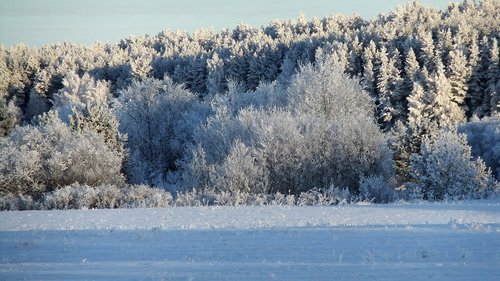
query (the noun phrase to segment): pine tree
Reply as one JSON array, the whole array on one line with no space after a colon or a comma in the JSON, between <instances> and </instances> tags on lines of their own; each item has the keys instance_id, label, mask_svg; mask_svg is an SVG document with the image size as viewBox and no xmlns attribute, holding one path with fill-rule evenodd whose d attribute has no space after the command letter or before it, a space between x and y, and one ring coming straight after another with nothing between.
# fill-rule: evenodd
<instances>
[{"instance_id":1,"label":"pine tree","mask_svg":"<svg viewBox=\"0 0 500 281\"><path fill-rule=\"evenodd\" d=\"M402 96L402 103L403 109L408 109L408 104L407 99L411 94L413 90L413 86L415 82L420 82L421 78L419 74L420 67L415 54L412 47L408 51L405 59L403 80L402 81L400 92ZM403 110L403 119L407 119L407 110Z\"/></svg>"},{"instance_id":2,"label":"pine tree","mask_svg":"<svg viewBox=\"0 0 500 281\"><path fill-rule=\"evenodd\" d=\"M358 36L354 36L354 39L350 40L351 44L350 44L348 60L349 61L348 66L347 72L352 76L354 76L362 74L363 68L363 60L362 56L363 52L363 48Z\"/></svg>"},{"instance_id":3,"label":"pine tree","mask_svg":"<svg viewBox=\"0 0 500 281\"><path fill-rule=\"evenodd\" d=\"M445 75L444 66L440 61L438 61L436 74L435 72L429 82L429 89L431 100L429 106L432 107L432 112L430 121L436 123L438 128L446 128L450 126L458 124L460 122L464 121L465 115L462 108L457 103L453 101L452 94L452 88L449 81Z\"/></svg>"},{"instance_id":4,"label":"pine tree","mask_svg":"<svg viewBox=\"0 0 500 281\"><path fill-rule=\"evenodd\" d=\"M390 77L389 63L388 54L386 49L383 45L377 53L377 63L375 66L376 79L377 89L377 113L378 121L382 126L382 128L386 129L388 128L393 116L393 107L391 101L391 95L389 81Z\"/></svg>"},{"instance_id":5,"label":"pine tree","mask_svg":"<svg viewBox=\"0 0 500 281\"><path fill-rule=\"evenodd\" d=\"M434 71L436 67L436 55L435 57L436 50L434 45L434 41L431 32L426 32L421 38L421 50L420 59L430 72Z\"/></svg>"},{"instance_id":6,"label":"pine tree","mask_svg":"<svg viewBox=\"0 0 500 281\"><path fill-rule=\"evenodd\" d=\"M392 104L394 109L392 122L391 125L392 125L398 120L404 120L406 109L406 98L409 94L404 92L404 88L403 84L404 82L404 78L402 74L403 68L400 51L396 47L391 53L389 60L390 85Z\"/></svg>"},{"instance_id":7,"label":"pine tree","mask_svg":"<svg viewBox=\"0 0 500 281\"><path fill-rule=\"evenodd\" d=\"M377 93L376 76L374 68L374 64L375 58L377 52L375 42L370 41L369 46L365 48L363 55L363 60L364 64L363 71L363 83L367 91L371 94L375 96Z\"/></svg>"},{"instance_id":8,"label":"pine tree","mask_svg":"<svg viewBox=\"0 0 500 281\"><path fill-rule=\"evenodd\" d=\"M377 89L378 95L377 100L378 104L377 113L379 122L386 131L392 126L397 118L401 115L402 110L402 99L400 94L402 81L398 67L399 61L399 52L395 50L390 58L388 53L385 47L381 47L380 51L377 54L378 62L375 70L377 77Z\"/></svg>"},{"instance_id":9,"label":"pine tree","mask_svg":"<svg viewBox=\"0 0 500 281\"><path fill-rule=\"evenodd\" d=\"M215 51L211 59L207 60L208 75L207 79L207 83L206 87L209 93L213 94L217 93L221 93L225 90L226 86L224 67L224 61L219 58L218 54Z\"/></svg>"},{"instance_id":10,"label":"pine tree","mask_svg":"<svg viewBox=\"0 0 500 281\"><path fill-rule=\"evenodd\" d=\"M471 115L473 114L479 116L477 117L482 117L486 115L485 108L482 107L483 101L485 99L486 75L488 67L489 53L488 42L488 38L485 36L483 36L479 45L479 51L478 55L477 62L472 71L469 81L468 106Z\"/></svg>"},{"instance_id":11,"label":"pine tree","mask_svg":"<svg viewBox=\"0 0 500 281\"><path fill-rule=\"evenodd\" d=\"M390 148L393 153L394 169L400 183L405 183L411 181L410 172L411 172L410 165L410 158L412 153L418 152L417 150L413 149L412 145L413 143L411 130L403 123L401 121L397 121L390 132L389 145Z\"/></svg>"},{"instance_id":12,"label":"pine tree","mask_svg":"<svg viewBox=\"0 0 500 281\"><path fill-rule=\"evenodd\" d=\"M439 36L439 49L441 53L441 59L444 60L448 57L450 50L451 52L454 48L452 31L448 28L447 27L446 31L442 30L440 31Z\"/></svg>"},{"instance_id":13,"label":"pine tree","mask_svg":"<svg viewBox=\"0 0 500 281\"><path fill-rule=\"evenodd\" d=\"M489 59L489 64L488 69L486 73L486 83L485 96L483 102L483 106L484 110L487 114L492 116L500 112L500 69L499 50L497 38L493 38L491 43Z\"/></svg>"},{"instance_id":14,"label":"pine tree","mask_svg":"<svg viewBox=\"0 0 500 281\"><path fill-rule=\"evenodd\" d=\"M467 84L467 78L470 71L467 66L467 62L465 56L459 47L455 45L455 48L449 52L448 75L451 88L452 100L454 102L460 106L462 106L464 103L468 89Z\"/></svg>"},{"instance_id":15,"label":"pine tree","mask_svg":"<svg viewBox=\"0 0 500 281\"><path fill-rule=\"evenodd\" d=\"M411 130L412 135L416 138L419 138L423 135L430 131L431 123L430 121L431 117L431 113L429 110L429 105L431 101L428 95L429 92L426 92L422 86L418 83L414 82L412 94L408 98L408 125Z\"/></svg>"}]
</instances>

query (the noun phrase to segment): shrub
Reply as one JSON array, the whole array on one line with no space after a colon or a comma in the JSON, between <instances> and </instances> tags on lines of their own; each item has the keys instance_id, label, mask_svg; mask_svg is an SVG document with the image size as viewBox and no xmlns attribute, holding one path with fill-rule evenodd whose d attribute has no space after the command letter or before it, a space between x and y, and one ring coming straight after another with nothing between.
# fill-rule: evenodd
<instances>
[{"instance_id":1,"label":"shrub","mask_svg":"<svg viewBox=\"0 0 500 281\"><path fill-rule=\"evenodd\" d=\"M125 166L125 170L131 183L139 183L162 186L166 179L167 172L175 170L176 162L182 155L187 143L191 140L191 134L195 127L204 120L205 115L198 105L195 95L185 89L180 85L176 85L166 75L164 80L160 80L149 78L141 82L136 81L127 89L122 91L120 96L116 102L115 106L119 116L120 126L120 131L128 135L127 147L130 153ZM189 114L190 110L194 110L197 114Z\"/></svg>"},{"instance_id":2,"label":"shrub","mask_svg":"<svg viewBox=\"0 0 500 281\"><path fill-rule=\"evenodd\" d=\"M36 209L38 208L38 204L34 201L32 197L28 195L24 195L20 194L16 195L10 194L6 194L8 195L0 196L0 211L6 211L27 210Z\"/></svg>"},{"instance_id":3,"label":"shrub","mask_svg":"<svg viewBox=\"0 0 500 281\"><path fill-rule=\"evenodd\" d=\"M281 90L271 90L269 84L255 92L247 92L246 97L249 102L236 102L225 95L216 95L210 101L213 113L204 125L196 129L193 134L193 143L182 160L178 162L184 189L196 188L200 189L213 188L222 191L246 193L290 193L298 195L311 189L326 189L332 185L348 187L353 194L359 192L359 181L363 176L376 175L389 178L392 173L392 156L387 146L387 140L376 124L373 115L373 103L367 93L359 86L359 82L344 75L342 69L328 59L315 66L311 65L304 66L293 80L288 89L288 102L278 102ZM261 92L267 88L275 98L264 99Z\"/></svg>"},{"instance_id":4,"label":"shrub","mask_svg":"<svg viewBox=\"0 0 500 281\"><path fill-rule=\"evenodd\" d=\"M423 194L423 198L429 200L441 200L449 197L461 199L484 197L493 191L494 183L490 172L480 158L476 160L472 160L471 151L464 134L457 134L456 132L448 130L449 131L442 131L434 135L424 137L422 141L420 154L413 154L411 158L412 177L414 178L413 188L420 189Z\"/></svg>"},{"instance_id":5,"label":"shrub","mask_svg":"<svg viewBox=\"0 0 500 281\"><path fill-rule=\"evenodd\" d=\"M492 169L493 174L497 180L500 180L500 115L496 115L498 116L486 117L480 120L474 120L459 126L459 132L466 134L468 143L471 147L473 157L477 159L479 157L483 160L486 165Z\"/></svg>"},{"instance_id":6,"label":"shrub","mask_svg":"<svg viewBox=\"0 0 500 281\"><path fill-rule=\"evenodd\" d=\"M172 197L170 193L156 188L152 188L145 186L133 186L128 185L123 187L119 187L115 185L102 185L93 187L87 185L73 184L46 194L40 204L42 209L83 209L128 208L160 208L167 207L172 205Z\"/></svg>"},{"instance_id":7,"label":"shrub","mask_svg":"<svg viewBox=\"0 0 500 281\"><path fill-rule=\"evenodd\" d=\"M380 176L376 176L370 177L363 177L360 182L360 194L361 200L364 200L376 203L387 203L396 200L396 194L394 190L384 178Z\"/></svg>"},{"instance_id":8,"label":"shrub","mask_svg":"<svg viewBox=\"0 0 500 281\"><path fill-rule=\"evenodd\" d=\"M43 193L77 182L90 185L94 185L121 183L125 180L120 171L123 158L123 153L110 148L106 142L103 136L91 130L83 130L79 132L72 131L66 124L56 117L56 113L46 114L43 121L37 126L26 126L16 128L8 138L0 139L0 194L12 193L29 195L38 198Z\"/></svg>"}]
</instances>

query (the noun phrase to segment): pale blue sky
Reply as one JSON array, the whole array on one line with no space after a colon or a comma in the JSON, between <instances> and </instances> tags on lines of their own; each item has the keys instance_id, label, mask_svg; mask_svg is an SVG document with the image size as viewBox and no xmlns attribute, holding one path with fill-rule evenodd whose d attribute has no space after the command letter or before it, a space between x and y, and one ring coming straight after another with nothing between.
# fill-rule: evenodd
<instances>
[{"instance_id":1,"label":"pale blue sky","mask_svg":"<svg viewBox=\"0 0 500 281\"><path fill-rule=\"evenodd\" d=\"M31 46L39 46L43 44L70 41L89 45L97 41L114 42L130 35L155 34L165 29L191 31L201 28L212 28L216 31L226 28L232 29L239 23L245 23L257 26L266 25L274 18L288 19L297 18L301 12L308 18L315 16L319 18L339 13L347 15L358 14L368 19L408 1L402 0L307 0L300 1L284 0L177 0L11 0L0 0L0 43L7 47L21 42ZM420 0L421 3L444 9L449 0Z\"/></svg>"}]
</instances>

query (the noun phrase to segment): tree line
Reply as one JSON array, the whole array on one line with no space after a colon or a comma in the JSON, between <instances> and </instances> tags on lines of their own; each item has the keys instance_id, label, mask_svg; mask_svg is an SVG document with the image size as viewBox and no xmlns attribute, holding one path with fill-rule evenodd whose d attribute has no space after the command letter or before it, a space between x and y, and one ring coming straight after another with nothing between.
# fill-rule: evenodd
<instances>
[{"instance_id":1,"label":"tree line","mask_svg":"<svg viewBox=\"0 0 500 281\"><path fill-rule=\"evenodd\" d=\"M46 193L77 182L94 186L105 184L145 184L175 191L215 189L219 192L282 193L297 194L313 189L344 188L354 194L369 193L376 197L388 195L433 199L453 197L483 197L498 189L495 179L500 177L499 111L500 73L499 58L500 2L492 0L455 2L442 11L412 2L370 20L354 16L335 16L319 19L274 20L266 27L253 27L242 24L232 30L183 32L166 30L155 35L132 36L114 44L97 43L91 46L64 43L32 48L22 45L0 48L0 189L3 194L28 194L40 199Z\"/></svg>"}]
</instances>

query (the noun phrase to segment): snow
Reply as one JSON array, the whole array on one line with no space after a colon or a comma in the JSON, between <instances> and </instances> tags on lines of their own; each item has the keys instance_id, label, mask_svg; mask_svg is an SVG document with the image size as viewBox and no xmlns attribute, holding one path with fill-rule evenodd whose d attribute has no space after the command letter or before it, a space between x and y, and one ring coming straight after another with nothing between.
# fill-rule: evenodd
<instances>
[{"instance_id":1,"label":"snow","mask_svg":"<svg viewBox=\"0 0 500 281\"><path fill-rule=\"evenodd\" d=\"M500 273L500 202L480 202L373 205L353 205L332 207L198 207L151 209L0 212L0 280L403 280L498 280Z\"/></svg>"}]
</instances>

